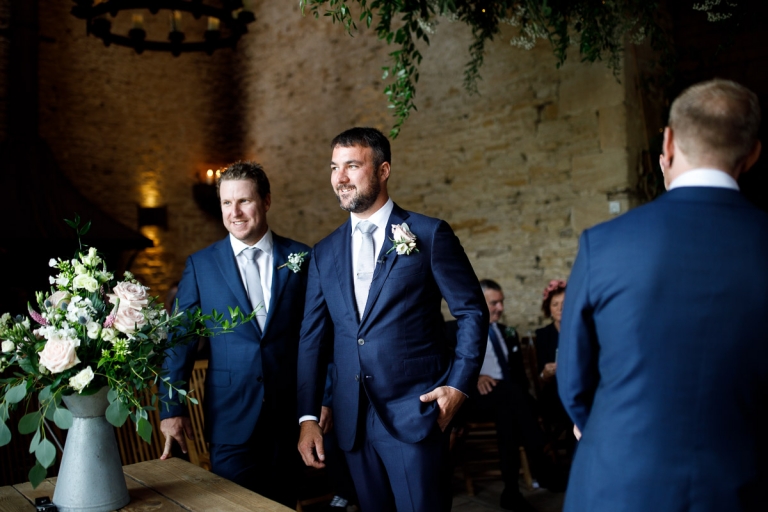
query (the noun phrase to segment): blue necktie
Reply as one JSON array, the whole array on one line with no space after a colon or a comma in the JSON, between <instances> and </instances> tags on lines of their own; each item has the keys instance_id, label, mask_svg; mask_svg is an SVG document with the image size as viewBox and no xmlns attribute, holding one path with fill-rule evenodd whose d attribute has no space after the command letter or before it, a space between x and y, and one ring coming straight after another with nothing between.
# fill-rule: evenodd
<instances>
[{"instance_id":1,"label":"blue necktie","mask_svg":"<svg viewBox=\"0 0 768 512\"><path fill-rule=\"evenodd\" d=\"M489 330L489 337L495 354L502 372L503 378L508 382L512 382L512 373L506 357L504 355L501 344L502 342L499 338L496 327L492 324Z\"/></svg>"}]
</instances>

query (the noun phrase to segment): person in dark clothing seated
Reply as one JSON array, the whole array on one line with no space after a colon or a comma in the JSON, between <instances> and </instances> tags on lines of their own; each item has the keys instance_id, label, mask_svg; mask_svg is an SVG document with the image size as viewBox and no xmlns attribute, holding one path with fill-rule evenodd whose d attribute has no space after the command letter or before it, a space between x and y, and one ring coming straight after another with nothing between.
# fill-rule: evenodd
<instances>
[{"instance_id":1,"label":"person in dark clothing seated","mask_svg":"<svg viewBox=\"0 0 768 512\"><path fill-rule=\"evenodd\" d=\"M468 399L462 416L465 421L492 421L496 422L502 476L505 485L500 504L503 509L526 512L535 510L524 498L520 492L518 482L520 463L519 446L524 446L532 473L543 487L562 492L564 483L562 478L557 475L551 462L544 454L545 438L539 426L534 409L533 399L528 392L529 384L525 371L518 336L514 329L499 323L504 307L504 297L500 284L488 279L480 280L490 314L490 325L487 349L476 388ZM456 335L456 322L446 322L446 329L451 341Z\"/></svg>"},{"instance_id":2,"label":"person in dark clothing seated","mask_svg":"<svg viewBox=\"0 0 768 512\"><path fill-rule=\"evenodd\" d=\"M573 434L573 424L567 414L558 395L556 374L557 368L557 357L559 334L563 303L565 298L566 281L560 280L551 280L543 293L543 299L542 310L545 316L552 319L551 323L545 327L537 330L535 344L538 368L539 388L539 407L547 432L554 440L563 439L568 453L572 455L576 440Z\"/></svg>"}]
</instances>

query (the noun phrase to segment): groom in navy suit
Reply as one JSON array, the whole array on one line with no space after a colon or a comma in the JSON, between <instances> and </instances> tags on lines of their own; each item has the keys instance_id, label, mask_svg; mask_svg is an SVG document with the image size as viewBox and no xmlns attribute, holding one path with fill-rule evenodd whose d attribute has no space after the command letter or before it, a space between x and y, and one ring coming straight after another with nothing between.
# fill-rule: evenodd
<instances>
[{"instance_id":1,"label":"groom in navy suit","mask_svg":"<svg viewBox=\"0 0 768 512\"><path fill-rule=\"evenodd\" d=\"M285 265L291 254L296 255L309 250L308 246L277 235L269 229L266 215L271 203L269 180L260 165L250 162L236 162L222 173L218 186L224 225L230 233L228 237L188 257L177 295L179 309L200 307L205 314L214 309L225 314L229 306L247 312L260 308L255 320L210 340L209 366L206 374L204 403L206 439L210 442L211 471L292 508L296 505L295 483L298 460L295 451L296 370L297 350L307 281L306 260L295 271ZM168 458L174 439L186 454L186 436L191 438L193 434L186 407L177 406L161 411L161 430L167 438L162 459ZM195 358L197 343L175 348L164 363L171 381L189 381Z\"/></svg>"},{"instance_id":2,"label":"groom in navy suit","mask_svg":"<svg viewBox=\"0 0 768 512\"><path fill-rule=\"evenodd\" d=\"M456 236L445 222L404 210L393 203L386 192L391 162L389 141L373 128L353 128L337 136L332 142L331 183L342 208L352 213L349 220L315 246L309 268L309 279L299 353L299 410L301 426L299 450L307 466L323 467L324 454L321 429L318 424L325 372L323 339L333 332L334 422L340 448L345 452L362 510L366 512L425 512L451 509L447 456L449 435L444 430L476 382L485 349L488 326L488 311L476 276ZM445 335L441 304L443 297L458 323L457 346L451 351Z\"/></svg>"},{"instance_id":3,"label":"groom in navy suit","mask_svg":"<svg viewBox=\"0 0 768 512\"><path fill-rule=\"evenodd\" d=\"M569 282L562 319L558 360L558 385L563 404L582 435L574 459L565 502L565 512L723 512L767 510L768 492L766 437L768 428L768 333L763 324L768 313L768 215L754 207L739 192L737 178L757 161L761 147L757 138L761 115L756 95L734 82L714 80L691 86L673 102L660 159L668 192L653 202L584 232Z\"/></svg>"}]
</instances>

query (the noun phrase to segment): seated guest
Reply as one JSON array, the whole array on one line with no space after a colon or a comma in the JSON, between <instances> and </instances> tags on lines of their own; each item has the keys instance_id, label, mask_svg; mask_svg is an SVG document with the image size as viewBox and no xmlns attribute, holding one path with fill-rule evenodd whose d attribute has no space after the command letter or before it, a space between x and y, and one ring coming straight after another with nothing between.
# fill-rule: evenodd
<instances>
[{"instance_id":1,"label":"seated guest","mask_svg":"<svg viewBox=\"0 0 768 512\"><path fill-rule=\"evenodd\" d=\"M496 423L502 475L505 485L500 504L503 509L528 512L536 510L523 498L518 486L520 463L519 446L525 447L531 470L542 486L555 490L562 490L563 483L555 474L553 465L544 455L544 438L533 410L533 399L528 392L529 384L525 373L518 336L515 330L498 322L504 310L504 297L500 284L488 279L480 280L490 314L490 326L485 356L476 388L468 401L462 417L478 421L492 421ZM456 338L456 321L446 323L446 329L450 338Z\"/></svg>"},{"instance_id":2,"label":"seated guest","mask_svg":"<svg viewBox=\"0 0 768 512\"><path fill-rule=\"evenodd\" d=\"M575 439L572 434L573 425L564 409L557 392L557 382L556 378L558 342L563 303L565 298L566 281L561 280L551 280L543 294L542 310L546 318L552 318L552 323L543 328L536 330L536 337L535 346L536 350L540 384L539 403L540 409L547 431L557 439L564 434L567 440L566 449L571 453L575 444Z\"/></svg>"}]
</instances>

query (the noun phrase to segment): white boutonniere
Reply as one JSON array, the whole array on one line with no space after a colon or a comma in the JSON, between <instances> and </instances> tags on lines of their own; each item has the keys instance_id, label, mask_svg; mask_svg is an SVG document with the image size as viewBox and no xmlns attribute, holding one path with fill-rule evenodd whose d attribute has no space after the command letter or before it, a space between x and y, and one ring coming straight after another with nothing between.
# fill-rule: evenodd
<instances>
[{"instance_id":1,"label":"white boutonniere","mask_svg":"<svg viewBox=\"0 0 768 512\"><path fill-rule=\"evenodd\" d=\"M418 252L420 251L416 248L417 237L412 233L406 223L400 224L393 224L391 229L393 237L391 240L393 245L386 254L388 254L394 250L400 255L410 255L413 251Z\"/></svg>"},{"instance_id":2,"label":"white boutonniere","mask_svg":"<svg viewBox=\"0 0 768 512\"><path fill-rule=\"evenodd\" d=\"M277 267L278 270L282 268L286 267L293 271L294 273L298 273L301 269L304 259L308 254L308 252L301 252L299 253L293 253L289 254L287 262Z\"/></svg>"}]
</instances>

